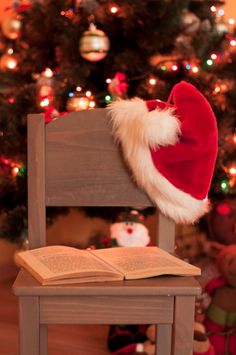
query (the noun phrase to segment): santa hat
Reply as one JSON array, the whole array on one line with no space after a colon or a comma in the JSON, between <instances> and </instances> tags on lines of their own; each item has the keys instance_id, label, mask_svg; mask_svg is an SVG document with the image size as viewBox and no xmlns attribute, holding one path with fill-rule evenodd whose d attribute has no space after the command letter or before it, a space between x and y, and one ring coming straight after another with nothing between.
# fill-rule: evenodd
<instances>
[{"instance_id":1,"label":"santa hat","mask_svg":"<svg viewBox=\"0 0 236 355\"><path fill-rule=\"evenodd\" d=\"M167 103L156 100L146 102L140 99L124 100L115 101L108 106L112 119L114 137L121 143L124 157L130 167L137 184L144 190L163 213L178 223L190 223L194 222L207 212L209 203L207 197L213 173L217 152L217 143L218 139L216 119L209 103L199 91L191 84L185 82L181 82L173 88ZM173 96L173 105L169 104Z\"/></svg>"}]
</instances>

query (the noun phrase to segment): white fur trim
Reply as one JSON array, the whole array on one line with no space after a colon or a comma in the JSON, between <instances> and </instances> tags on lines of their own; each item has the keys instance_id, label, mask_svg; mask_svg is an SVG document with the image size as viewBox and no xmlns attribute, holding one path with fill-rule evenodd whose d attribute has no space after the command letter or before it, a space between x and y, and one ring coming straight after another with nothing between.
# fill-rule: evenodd
<instances>
[{"instance_id":1,"label":"white fur trim","mask_svg":"<svg viewBox=\"0 0 236 355\"><path fill-rule=\"evenodd\" d=\"M153 128L154 124L152 124L152 133L148 127L149 123L147 115L151 114L152 120L159 121L157 116L154 120L152 113L148 112L144 101L136 99L132 101L117 101L109 105L108 108L111 114L113 126L113 132L116 139L121 142L124 157L132 171L137 184L148 194L150 198L159 208L163 213L171 218L178 223L192 223L199 219L202 215L206 213L208 209L208 200L197 200L190 195L178 189L172 184L162 175L158 172L152 161L150 150L150 146L162 145L163 140L153 139L160 129L160 125L157 124L158 128ZM175 134L171 133L167 144L175 144L178 138L179 126L176 126ZM165 139L169 135L165 132ZM148 138L151 132L151 139Z\"/></svg>"},{"instance_id":2,"label":"white fur trim","mask_svg":"<svg viewBox=\"0 0 236 355\"><path fill-rule=\"evenodd\" d=\"M118 100L108 105L108 110L112 113L114 128L118 132L120 126L125 120L126 129L131 130L130 134L134 135L139 134L140 144L144 144L154 148L160 145L163 146L175 144L178 140L178 137L180 133L180 122L174 114L172 108L162 110L158 108L149 112L145 102L137 97L131 100ZM122 129L120 133L122 136Z\"/></svg>"}]
</instances>

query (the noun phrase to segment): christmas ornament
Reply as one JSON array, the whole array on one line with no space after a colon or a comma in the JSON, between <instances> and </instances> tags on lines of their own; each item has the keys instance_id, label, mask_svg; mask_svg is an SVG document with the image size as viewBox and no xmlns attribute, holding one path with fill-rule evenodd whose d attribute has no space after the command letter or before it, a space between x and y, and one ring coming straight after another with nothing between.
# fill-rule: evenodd
<instances>
[{"instance_id":1,"label":"christmas ornament","mask_svg":"<svg viewBox=\"0 0 236 355\"><path fill-rule=\"evenodd\" d=\"M163 213L173 219L177 223L192 223L205 214L208 209L207 196L213 174L217 151L218 143L216 119L210 105L203 95L192 85L183 81L175 85L166 103L159 100L144 101L140 99L115 101L108 106L112 119L114 138L121 143L125 161L129 164L138 185L144 190ZM179 113L177 118L174 113L175 109ZM173 96L174 105L170 104Z\"/></svg>"},{"instance_id":2,"label":"christmas ornament","mask_svg":"<svg viewBox=\"0 0 236 355\"><path fill-rule=\"evenodd\" d=\"M76 111L87 110L89 107L90 101L88 97L84 96L78 97L80 96L73 96L68 99L66 106L67 111L71 112Z\"/></svg>"},{"instance_id":3,"label":"christmas ornament","mask_svg":"<svg viewBox=\"0 0 236 355\"><path fill-rule=\"evenodd\" d=\"M193 13L187 10L184 10L181 17L181 27L184 34L190 35L194 35L198 30L200 26L200 19Z\"/></svg>"},{"instance_id":4,"label":"christmas ornament","mask_svg":"<svg viewBox=\"0 0 236 355\"><path fill-rule=\"evenodd\" d=\"M2 23L2 31L4 35L8 38L12 40L16 40L20 35L20 33L22 26L22 19L20 15L16 12L13 10L11 9L7 11L3 18Z\"/></svg>"},{"instance_id":5,"label":"christmas ornament","mask_svg":"<svg viewBox=\"0 0 236 355\"><path fill-rule=\"evenodd\" d=\"M126 77L124 73L118 72L117 72L114 77L110 82L108 86L108 90L110 94L114 97L122 97L127 93L127 89L128 85L126 81Z\"/></svg>"},{"instance_id":6,"label":"christmas ornament","mask_svg":"<svg viewBox=\"0 0 236 355\"><path fill-rule=\"evenodd\" d=\"M15 70L17 68L18 62L16 55L12 54L10 54L6 53L5 55L4 53L0 59L0 70L2 71Z\"/></svg>"},{"instance_id":7,"label":"christmas ornament","mask_svg":"<svg viewBox=\"0 0 236 355\"><path fill-rule=\"evenodd\" d=\"M85 31L80 40L79 46L79 50L82 57L87 60L93 62L99 61L105 58L108 52L110 45L109 40L105 33L102 31L97 29L95 25L91 23L88 31Z\"/></svg>"}]
</instances>

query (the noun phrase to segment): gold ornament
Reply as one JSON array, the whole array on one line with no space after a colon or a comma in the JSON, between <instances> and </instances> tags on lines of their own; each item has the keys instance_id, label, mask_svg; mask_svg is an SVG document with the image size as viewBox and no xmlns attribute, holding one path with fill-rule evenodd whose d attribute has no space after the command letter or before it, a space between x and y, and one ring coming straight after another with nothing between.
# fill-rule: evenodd
<instances>
[{"instance_id":1,"label":"gold ornament","mask_svg":"<svg viewBox=\"0 0 236 355\"><path fill-rule=\"evenodd\" d=\"M66 107L67 111L71 112L76 111L86 110L89 108L90 100L85 96L80 97L76 96L75 96L68 99Z\"/></svg>"},{"instance_id":2,"label":"gold ornament","mask_svg":"<svg viewBox=\"0 0 236 355\"><path fill-rule=\"evenodd\" d=\"M2 71L15 70L17 68L18 62L17 58L14 54L10 54L6 53L7 54L3 54L3 55L0 59L0 70Z\"/></svg>"},{"instance_id":3,"label":"gold ornament","mask_svg":"<svg viewBox=\"0 0 236 355\"><path fill-rule=\"evenodd\" d=\"M108 38L104 32L102 31L97 29L93 22L90 26L88 31L85 31L80 40L79 46L79 50L82 57L87 60L92 62L99 61L105 58L107 54L110 47L110 43Z\"/></svg>"},{"instance_id":4,"label":"gold ornament","mask_svg":"<svg viewBox=\"0 0 236 355\"><path fill-rule=\"evenodd\" d=\"M184 10L181 17L181 26L184 34L190 35L194 35L198 30L200 27L200 19L193 13L187 10Z\"/></svg>"},{"instance_id":5,"label":"gold ornament","mask_svg":"<svg viewBox=\"0 0 236 355\"><path fill-rule=\"evenodd\" d=\"M8 38L12 40L16 40L20 35L20 33L22 25L21 16L13 10L8 10L4 17L3 16L2 25L2 31L4 35Z\"/></svg>"}]
</instances>

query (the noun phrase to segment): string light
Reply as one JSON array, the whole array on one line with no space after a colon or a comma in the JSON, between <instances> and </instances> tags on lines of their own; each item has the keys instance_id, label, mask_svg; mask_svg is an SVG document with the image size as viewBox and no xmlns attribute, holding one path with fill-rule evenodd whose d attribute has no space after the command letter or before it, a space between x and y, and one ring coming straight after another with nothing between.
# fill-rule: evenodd
<instances>
[{"instance_id":1,"label":"string light","mask_svg":"<svg viewBox=\"0 0 236 355\"><path fill-rule=\"evenodd\" d=\"M215 6L214 5L210 7L210 9L212 12L216 12L216 10L217 10Z\"/></svg>"},{"instance_id":2,"label":"string light","mask_svg":"<svg viewBox=\"0 0 236 355\"><path fill-rule=\"evenodd\" d=\"M206 63L208 66L212 66L213 64L213 63L212 59L208 59L207 58Z\"/></svg>"},{"instance_id":3,"label":"string light","mask_svg":"<svg viewBox=\"0 0 236 355\"><path fill-rule=\"evenodd\" d=\"M82 87L78 86L77 85L76 90L77 92L81 92L82 91Z\"/></svg>"},{"instance_id":4,"label":"string light","mask_svg":"<svg viewBox=\"0 0 236 355\"><path fill-rule=\"evenodd\" d=\"M232 47L236 46L236 40L235 39L231 39L233 40L230 40L230 44Z\"/></svg>"},{"instance_id":5,"label":"string light","mask_svg":"<svg viewBox=\"0 0 236 355\"><path fill-rule=\"evenodd\" d=\"M222 9L218 9L220 10L218 12L219 16L223 16L225 13L226 12Z\"/></svg>"},{"instance_id":6,"label":"string light","mask_svg":"<svg viewBox=\"0 0 236 355\"><path fill-rule=\"evenodd\" d=\"M186 64L185 67L188 71L189 70L191 69L191 65L190 64Z\"/></svg>"},{"instance_id":7,"label":"string light","mask_svg":"<svg viewBox=\"0 0 236 355\"><path fill-rule=\"evenodd\" d=\"M231 175L235 175L236 177L236 167L234 166L233 166L229 168L229 174Z\"/></svg>"},{"instance_id":8,"label":"string light","mask_svg":"<svg viewBox=\"0 0 236 355\"><path fill-rule=\"evenodd\" d=\"M14 167L12 170L12 174L13 176L17 176L19 172L19 167Z\"/></svg>"},{"instance_id":9,"label":"string light","mask_svg":"<svg viewBox=\"0 0 236 355\"><path fill-rule=\"evenodd\" d=\"M214 89L213 93L217 94L220 93L221 89L220 86L216 86Z\"/></svg>"},{"instance_id":10,"label":"string light","mask_svg":"<svg viewBox=\"0 0 236 355\"><path fill-rule=\"evenodd\" d=\"M229 187L228 185L228 181L227 180L223 180L220 185L222 190L225 191L227 191Z\"/></svg>"},{"instance_id":11,"label":"string light","mask_svg":"<svg viewBox=\"0 0 236 355\"><path fill-rule=\"evenodd\" d=\"M112 14L116 14L118 11L118 7L114 5L110 8L110 11Z\"/></svg>"},{"instance_id":12,"label":"string light","mask_svg":"<svg viewBox=\"0 0 236 355\"><path fill-rule=\"evenodd\" d=\"M106 81L107 84L111 83L111 79L109 78L107 78Z\"/></svg>"},{"instance_id":13,"label":"string light","mask_svg":"<svg viewBox=\"0 0 236 355\"><path fill-rule=\"evenodd\" d=\"M48 106L50 102L48 98L44 98L44 99L40 101L40 106L43 108Z\"/></svg>"},{"instance_id":14,"label":"string light","mask_svg":"<svg viewBox=\"0 0 236 355\"><path fill-rule=\"evenodd\" d=\"M164 64L162 67L161 65L161 70L164 71L166 71L166 66Z\"/></svg>"},{"instance_id":15,"label":"string light","mask_svg":"<svg viewBox=\"0 0 236 355\"><path fill-rule=\"evenodd\" d=\"M51 78L53 76L53 72L50 68L46 68L42 73L43 76L47 78Z\"/></svg>"},{"instance_id":16,"label":"string light","mask_svg":"<svg viewBox=\"0 0 236 355\"><path fill-rule=\"evenodd\" d=\"M8 62L7 63L7 67L11 70L15 69L17 65L17 62L15 58L9 58Z\"/></svg>"},{"instance_id":17,"label":"string light","mask_svg":"<svg viewBox=\"0 0 236 355\"><path fill-rule=\"evenodd\" d=\"M231 17L228 21L228 22L230 25L234 25L235 24L235 20L232 18Z\"/></svg>"},{"instance_id":18,"label":"string light","mask_svg":"<svg viewBox=\"0 0 236 355\"><path fill-rule=\"evenodd\" d=\"M8 54L12 55L14 53L13 48L9 48L7 51Z\"/></svg>"},{"instance_id":19,"label":"string light","mask_svg":"<svg viewBox=\"0 0 236 355\"><path fill-rule=\"evenodd\" d=\"M192 72L196 74L197 73L199 72L199 68L197 66L193 66L192 71Z\"/></svg>"},{"instance_id":20,"label":"string light","mask_svg":"<svg viewBox=\"0 0 236 355\"><path fill-rule=\"evenodd\" d=\"M89 106L90 108L94 108L96 105L97 104L93 101L90 101Z\"/></svg>"},{"instance_id":21,"label":"string light","mask_svg":"<svg viewBox=\"0 0 236 355\"><path fill-rule=\"evenodd\" d=\"M88 97L91 97L92 95L91 91L86 91L85 95Z\"/></svg>"},{"instance_id":22,"label":"string light","mask_svg":"<svg viewBox=\"0 0 236 355\"><path fill-rule=\"evenodd\" d=\"M178 70L178 66L177 65L173 65L172 68L173 71L177 71Z\"/></svg>"},{"instance_id":23,"label":"string light","mask_svg":"<svg viewBox=\"0 0 236 355\"><path fill-rule=\"evenodd\" d=\"M155 78L150 78L149 80L149 84L153 86L156 85L157 81Z\"/></svg>"},{"instance_id":24,"label":"string light","mask_svg":"<svg viewBox=\"0 0 236 355\"><path fill-rule=\"evenodd\" d=\"M211 55L211 59L214 60L218 59L217 58L217 54L213 53Z\"/></svg>"},{"instance_id":25,"label":"string light","mask_svg":"<svg viewBox=\"0 0 236 355\"><path fill-rule=\"evenodd\" d=\"M110 95L106 95L105 98L105 102L108 103L112 101L112 97Z\"/></svg>"}]
</instances>

